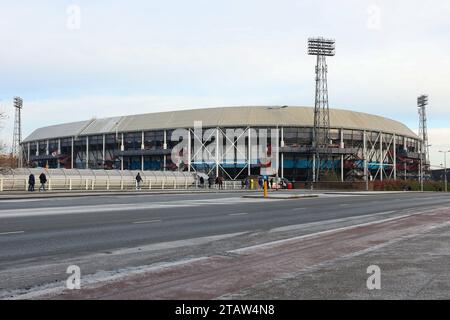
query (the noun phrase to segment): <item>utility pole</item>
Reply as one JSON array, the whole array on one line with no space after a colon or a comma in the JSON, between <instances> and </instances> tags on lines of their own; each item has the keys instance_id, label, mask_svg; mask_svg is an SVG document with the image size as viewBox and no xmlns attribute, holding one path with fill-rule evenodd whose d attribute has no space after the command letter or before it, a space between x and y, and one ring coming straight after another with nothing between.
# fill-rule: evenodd
<instances>
[{"instance_id":1,"label":"utility pole","mask_svg":"<svg viewBox=\"0 0 450 320\"><path fill-rule=\"evenodd\" d=\"M326 60L326 56L335 56L335 40L320 37L318 38L312 38L308 39L308 54L310 55L317 56L316 73L315 105L314 110L314 121L312 146L313 158L313 168L312 179L314 183L319 180L321 165L321 149L329 149L330 141L330 121L329 110L328 93L327 76L328 70ZM329 159L329 154L325 158Z\"/></svg>"},{"instance_id":2,"label":"utility pole","mask_svg":"<svg viewBox=\"0 0 450 320\"><path fill-rule=\"evenodd\" d=\"M22 167L22 155L21 144L22 140L21 117L21 111L23 107L23 99L19 97L14 97L13 102L15 110L15 114L14 131L13 135L12 154L12 164L11 162L12 167L19 166L17 167Z\"/></svg>"}]
</instances>

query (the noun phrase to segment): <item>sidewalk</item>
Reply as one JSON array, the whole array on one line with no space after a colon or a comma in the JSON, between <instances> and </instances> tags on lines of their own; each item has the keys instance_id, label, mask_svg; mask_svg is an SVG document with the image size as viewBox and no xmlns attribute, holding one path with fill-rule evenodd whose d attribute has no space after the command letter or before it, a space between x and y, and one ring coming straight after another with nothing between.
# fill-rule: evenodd
<instances>
[{"instance_id":1,"label":"sidewalk","mask_svg":"<svg viewBox=\"0 0 450 320\"><path fill-rule=\"evenodd\" d=\"M157 195L180 194L199 194L222 193L241 193L242 191L249 192L258 192L258 190L248 190L232 189L228 190L208 189L174 189L170 190L166 189L167 190L124 190L104 191L106 190L92 191L93 190L83 191L78 190L74 191L65 191L61 190L57 191L51 191L41 192L37 191L33 192L6 192L0 193L0 200L29 199L68 197L77 197L100 196L113 196L136 195Z\"/></svg>"}]
</instances>

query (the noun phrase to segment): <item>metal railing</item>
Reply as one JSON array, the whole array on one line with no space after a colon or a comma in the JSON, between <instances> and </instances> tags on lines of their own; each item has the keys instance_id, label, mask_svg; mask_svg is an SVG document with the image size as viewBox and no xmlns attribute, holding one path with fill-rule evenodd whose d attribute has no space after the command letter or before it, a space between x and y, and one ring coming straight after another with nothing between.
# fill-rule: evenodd
<instances>
[{"instance_id":1,"label":"metal railing","mask_svg":"<svg viewBox=\"0 0 450 320\"><path fill-rule=\"evenodd\" d=\"M46 190L53 191L103 191L126 190L137 190L136 176L138 171L125 171L89 170L39 169L21 169L17 170L12 170L6 174L0 175L0 192L15 191L28 191L28 178L31 173L35 175L35 191L40 187L39 176L43 171L46 175L47 179L45 186ZM214 184L209 189L208 182L201 186L198 178L194 173L182 172L171 172L145 171L140 173L142 180L140 184L140 190L187 190L191 189L204 190L219 189L219 186ZM224 181L222 189L227 190L232 190L241 189L242 185L241 181Z\"/></svg>"}]
</instances>

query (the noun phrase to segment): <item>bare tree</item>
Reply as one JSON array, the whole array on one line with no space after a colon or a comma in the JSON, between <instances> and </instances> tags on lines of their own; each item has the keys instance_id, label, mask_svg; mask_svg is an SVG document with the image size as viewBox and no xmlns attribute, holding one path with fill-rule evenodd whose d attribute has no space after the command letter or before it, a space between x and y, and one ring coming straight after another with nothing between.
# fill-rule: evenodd
<instances>
[{"instance_id":1,"label":"bare tree","mask_svg":"<svg viewBox=\"0 0 450 320\"><path fill-rule=\"evenodd\" d=\"M6 113L0 110L0 132L3 128L3 122L7 117ZM4 153L6 150L6 144L2 141L0 139L0 155Z\"/></svg>"}]
</instances>

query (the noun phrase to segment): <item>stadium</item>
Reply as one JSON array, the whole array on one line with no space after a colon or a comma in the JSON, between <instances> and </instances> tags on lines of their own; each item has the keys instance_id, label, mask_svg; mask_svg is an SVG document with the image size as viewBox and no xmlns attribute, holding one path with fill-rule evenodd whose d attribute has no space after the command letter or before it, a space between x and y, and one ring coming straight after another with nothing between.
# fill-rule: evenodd
<instances>
[{"instance_id":1,"label":"stadium","mask_svg":"<svg viewBox=\"0 0 450 320\"><path fill-rule=\"evenodd\" d=\"M23 158L28 167L94 169L201 172L211 176L222 176L228 180L237 180L256 175L274 175L294 181L310 181L313 162L312 141L315 108L284 106L280 107L233 107L198 109L94 119L39 128L29 135L22 143ZM333 173L335 181L351 181L416 178L420 167L420 147L421 141L417 135L405 125L397 121L375 115L339 109L330 109L330 145L326 151L328 158L319 165ZM213 161L199 161L194 148L196 136L194 126L200 121L204 132L212 129L213 135L201 143L202 149L214 144L232 145L226 150L217 148ZM181 128L189 131L187 161L181 164L172 162L172 151L180 141L171 139L174 131ZM260 143L251 133L261 129L267 129L269 140L266 151L271 160L269 165L252 156L251 148ZM228 129L233 129L237 134L230 138L226 133ZM230 153L235 161L229 161Z\"/></svg>"}]
</instances>

